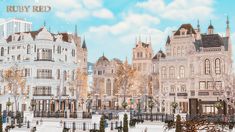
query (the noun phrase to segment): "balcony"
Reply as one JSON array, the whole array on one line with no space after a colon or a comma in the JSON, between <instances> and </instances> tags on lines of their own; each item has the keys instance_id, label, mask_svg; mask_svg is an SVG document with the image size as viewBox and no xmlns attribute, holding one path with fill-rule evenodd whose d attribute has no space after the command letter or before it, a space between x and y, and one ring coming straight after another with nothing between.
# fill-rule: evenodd
<instances>
[{"instance_id":1,"label":"balcony","mask_svg":"<svg viewBox=\"0 0 235 132\"><path fill-rule=\"evenodd\" d=\"M169 93L169 96L175 96L175 93Z\"/></svg>"},{"instance_id":2,"label":"balcony","mask_svg":"<svg viewBox=\"0 0 235 132\"><path fill-rule=\"evenodd\" d=\"M33 61L49 61L54 62L54 60L50 58L46 59L37 59Z\"/></svg>"},{"instance_id":3,"label":"balcony","mask_svg":"<svg viewBox=\"0 0 235 132\"><path fill-rule=\"evenodd\" d=\"M35 77L35 79L53 79L55 78L48 76L50 77Z\"/></svg>"},{"instance_id":4,"label":"balcony","mask_svg":"<svg viewBox=\"0 0 235 132\"><path fill-rule=\"evenodd\" d=\"M208 96L209 94L209 92L198 92L198 96Z\"/></svg>"},{"instance_id":5,"label":"balcony","mask_svg":"<svg viewBox=\"0 0 235 132\"><path fill-rule=\"evenodd\" d=\"M188 94L184 92L185 93L177 93L177 96L188 96Z\"/></svg>"},{"instance_id":6,"label":"balcony","mask_svg":"<svg viewBox=\"0 0 235 132\"><path fill-rule=\"evenodd\" d=\"M38 93L34 93L33 96L53 96L53 94L44 94L46 93L42 94Z\"/></svg>"}]
</instances>

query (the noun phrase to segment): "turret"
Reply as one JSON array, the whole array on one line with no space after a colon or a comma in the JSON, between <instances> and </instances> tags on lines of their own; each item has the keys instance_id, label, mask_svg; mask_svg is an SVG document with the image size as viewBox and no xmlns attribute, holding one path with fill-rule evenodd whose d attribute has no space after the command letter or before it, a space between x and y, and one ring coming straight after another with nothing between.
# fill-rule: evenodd
<instances>
[{"instance_id":1,"label":"turret","mask_svg":"<svg viewBox=\"0 0 235 132\"><path fill-rule=\"evenodd\" d=\"M214 34L214 28L212 24L211 23L211 19L210 21L210 25L208 27L208 34Z\"/></svg>"}]
</instances>

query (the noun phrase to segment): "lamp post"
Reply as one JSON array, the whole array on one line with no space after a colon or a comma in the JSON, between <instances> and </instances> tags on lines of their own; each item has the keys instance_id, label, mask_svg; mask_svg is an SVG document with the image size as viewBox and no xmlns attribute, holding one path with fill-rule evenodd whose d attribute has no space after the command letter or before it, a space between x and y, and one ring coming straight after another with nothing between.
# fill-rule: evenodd
<instances>
[{"instance_id":1,"label":"lamp post","mask_svg":"<svg viewBox=\"0 0 235 132\"><path fill-rule=\"evenodd\" d=\"M105 111L106 107L106 98L107 94L104 94L104 103L103 108Z\"/></svg>"},{"instance_id":2,"label":"lamp post","mask_svg":"<svg viewBox=\"0 0 235 132\"><path fill-rule=\"evenodd\" d=\"M98 109L98 95L100 94L95 94L96 100L96 112Z\"/></svg>"},{"instance_id":3,"label":"lamp post","mask_svg":"<svg viewBox=\"0 0 235 132\"><path fill-rule=\"evenodd\" d=\"M117 98L116 110L119 110L119 94L116 94Z\"/></svg>"}]
</instances>

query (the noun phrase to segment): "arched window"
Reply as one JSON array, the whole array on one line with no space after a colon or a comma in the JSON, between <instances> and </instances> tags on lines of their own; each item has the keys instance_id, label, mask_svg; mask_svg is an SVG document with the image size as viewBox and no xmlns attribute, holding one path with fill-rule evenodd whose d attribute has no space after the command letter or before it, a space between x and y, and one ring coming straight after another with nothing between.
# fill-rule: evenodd
<instances>
[{"instance_id":1,"label":"arched window","mask_svg":"<svg viewBox=\"0 0 235 132\"><path fill-rule=\"evenodd\" d=\"M4 48L2 46L1 51L1 56L4 56Z\"/></svg>"},{"instance_id":2,"label":"arched window","mask_svg":"<svg viewBox=\"0 0 235 132\"><path fill-rule=\"evenodd\" d=\"M181 55L183 56L185 54L185 50L183 46L181 48Z\"/></svg>"},{"instance_id":3,"label":"arched window","mask_svg":"<svg viewBox=\"0 0 235 132\"><path fill-rule=\"evenodd\" d=\"M68 72L64 71L64 80L67 80L67 73Z\"/></svg>"},{"instance_id":4,"label":"arched window","mask_svg":"<svg viewBox=\"0 0 235 132\"><path fill-rule=\"evenodd\" d=\"M219 58L218 58L216 59L215 60L215 73L217 74L221 74L221 62Z\"/></svg>"},{"instance_id":5,"label":"arched window","mask_svg":"<svg viewBox=\"0 0 235 132\"><path fill-rule=\"evenodd\" d=\"M180 66L179 72L179 76L180 78L184 78L185 76L185 68L182 66Z\"/></svg>"},{"instance_id":6,"label":"arched window","mask_svg":"<svg viewBox=\"0 0 235 132\"><path fill-rule=\"evenodd\" d=\"M27 54L30 54L31 50L30 52L30 45L27 45Z\"/></svg>"},{"instance_id":7,"label":"arched window","mask_svg":"<svg viewBox=\"0 0 235 132\"><path fill-rule=\"evenodd\" d=\"M111 96L111 80L109 78L106 82L106 92L107 96Z\"/></svg>"},{"instance_id":8,"label":"arched window","mask_svg":"<svg viewBox=\"0 0 235 132\"><path fill-rule=\"evenodd\" d=\"M205 74L210 74L210 63L209 59L206 59L205 62Z\"/></svg>"},{"instance_id":9,"label":"arched window","mask_svg":"<svg viewBox=\"0 0 235 132\"><path fill-rule=\"evenodd\" d=\"M175 69L172 65L169 69L169 78L175 78Z\"/></svg>"},{"instance_id":10,"label":"arched window","mask_svg":"<svg viewBox=\"0 0 235 132\"><path fill-rule=\"evenodd\" d=\"M181 51L180 47L177 47L177 56L180 56Z\"/></svg>"},{"instance_id":11,"label":"arched window","mask_svg":"<svg viewBox=\"0 0 235 132\"><path fill-rule=\"evenodd\" d=\"M20 60L21 58L21 56L19 54L17 57L17 60Z\"/></svg>"},{"instance_id":12,"label":"arched window","mask_svg":"<svg viewBox=\"0 0 235 132\"><path fill-rule=\"evenodd\" d=\"M162 78L167 78L166 67L162 67L162 72L161 70L162 76Z\"/></svg>"},{"instance_id":13,"label":"arched window","mask_svg":"<svg viewBox=\"0 0 235 132\"><path fill-rule=\"evenodd\" d=\"M171 92L176 92L175 85L171 85Z\"/></svg>"}]
</instances>

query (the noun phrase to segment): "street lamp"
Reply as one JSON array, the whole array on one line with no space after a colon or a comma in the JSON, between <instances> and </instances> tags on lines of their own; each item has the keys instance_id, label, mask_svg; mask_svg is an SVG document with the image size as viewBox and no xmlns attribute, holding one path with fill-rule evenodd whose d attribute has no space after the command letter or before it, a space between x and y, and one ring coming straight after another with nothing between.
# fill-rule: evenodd
<instances>
[{"instance_id":1,"label":"street lamp","mask_svg":"<svg viewBox=\"0 0 235 132\"><path fill-rule=\"evenodd\" d=\"M106 98L107 94L104 94L104 103L103 108L105 111L106 107Z\"/></svg>"},{"instance_id":2,"label":"street lamp","mask_svg":"<svg viewBox=\"0 0 235 132\"><path fill-rule=\"evenodd\" d=\"M116 109L117 110L119 110L119 96L118 98L119 94L116 94L117 98Z\"/></svg>"},{"instance_id":3,"label":"street lamp","mask_svg":"<svg viewBox=\"0 0 235 132\"><path fill-rule=\"evenodd\" d=\"M99 94L95 94L96 100L96 112L98 109L98 98Z\"/></svg>"}]
</instances>

